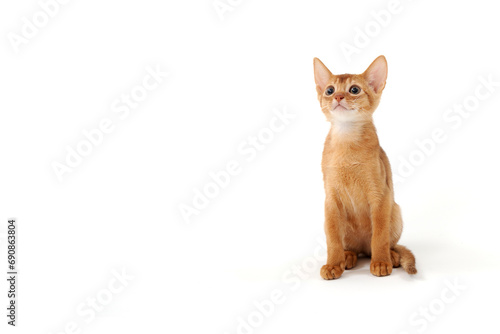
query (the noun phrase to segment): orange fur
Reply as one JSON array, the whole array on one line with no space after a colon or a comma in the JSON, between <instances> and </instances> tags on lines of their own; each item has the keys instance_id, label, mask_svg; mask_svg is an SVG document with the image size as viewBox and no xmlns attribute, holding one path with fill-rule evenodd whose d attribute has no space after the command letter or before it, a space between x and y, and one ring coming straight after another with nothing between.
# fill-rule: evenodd
<instances>
[{"instance_id":1,"label":"orange fur","mask_svg":"<svg viewBox=\"0 0 500 334\"><path fill-rule=\"evenodd\" d=\"M356 265L357 257L360 253L371 256L370 272L376 276L385 276L391 274L392 268L400 265L410 274L416 274L415 257L408 249L397 244L402 232L402 221L400 207L395 203L390 163L379 143L372 116L379 103L387 79L387 63L384 56L379 56L364 73L357 75L346 74L334 76L318 58L314 59L315 78L318 97L323 112L332 126L326 139L323 153L322 166L326 196L325 205L325 229L328 251L327 264L321 268L321 276L325 279L339 278L345 269L350 269Z\"/></svg>"}]
</instances>

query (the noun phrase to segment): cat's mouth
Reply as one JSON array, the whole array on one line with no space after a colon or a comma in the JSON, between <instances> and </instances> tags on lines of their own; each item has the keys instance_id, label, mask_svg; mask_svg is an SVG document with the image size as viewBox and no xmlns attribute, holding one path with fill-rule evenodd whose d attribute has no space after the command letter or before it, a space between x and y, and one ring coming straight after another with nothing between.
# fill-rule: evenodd
<instances>
[{"instance_id":1,"label":"cat's mouth","mask_svg":"<svg viewBox=\"0 0 500 334\"><path fill-rule=\"evenodd\" d=\"M334 112L335 110L342 111L346 111L350 110L348 109L342 105L340 104L339 104L333 108Z\"/></svg>"}]
</instances>

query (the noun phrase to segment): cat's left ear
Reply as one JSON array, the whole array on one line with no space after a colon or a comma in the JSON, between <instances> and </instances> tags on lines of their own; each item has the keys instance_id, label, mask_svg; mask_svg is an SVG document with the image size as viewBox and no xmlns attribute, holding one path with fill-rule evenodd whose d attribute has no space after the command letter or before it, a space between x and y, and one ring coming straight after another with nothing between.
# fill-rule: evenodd
<instances>
[{"instance_id":1,"label":"cat's left ear","mask_svg":"<svg viewBox=\"0 0 500 334\"><path fill-rule=\"evenodd\" d=\"M388 67L386 59L383 55L381 55L373 61L366 71L362 74L377 94L381 93L385 86L388 72Z\"/></svg>"}]
</instances>

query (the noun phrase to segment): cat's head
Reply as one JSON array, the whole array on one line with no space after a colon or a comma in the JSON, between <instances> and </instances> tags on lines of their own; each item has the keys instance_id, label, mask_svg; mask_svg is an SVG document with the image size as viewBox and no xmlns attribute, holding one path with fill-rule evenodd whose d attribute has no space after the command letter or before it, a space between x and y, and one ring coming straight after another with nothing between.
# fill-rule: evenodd
<instances>
[{"instance_id":1,"label":"cat's head","mask_svg":"<svg viewBox=\"0 0 500 334\"><path fill-rule=\"evenodd\" d=\"M348 74L334 75L329 70L318 58L314 58L314 73L317 91L322 110L330 122L336 119L342 119L346 120L353 119L371 119L372 114L378 106L382 92L385 86L387 77L387 63L384 56L378 56L363 74Z\"/></svg>"}]
</instances>

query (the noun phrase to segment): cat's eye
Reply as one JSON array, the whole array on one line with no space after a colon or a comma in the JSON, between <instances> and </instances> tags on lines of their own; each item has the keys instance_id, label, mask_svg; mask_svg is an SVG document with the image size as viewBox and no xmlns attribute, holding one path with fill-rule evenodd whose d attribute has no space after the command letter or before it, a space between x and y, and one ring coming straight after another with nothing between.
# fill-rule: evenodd
<instances>
[{"instance_id":1,"label":"cat's eye","mask_svg":"<svg viewBox=\"0 0 500 334\"><path fill-rule=\"evenodd\" d=\"M332 95L334 92L335 91L333 86L330 86L326 89L325 94L328 96Z\"/></svg>"},{"instance_id":2,"label":"cat's eye","mask_svg":"<svg viewBox=\"0 0 500 334\"><path fill-rule=\"evenodd\" d=\"M351 87L349 91L352 94L359 94L361 90L361 88L355 85L351 86Z\"/></svg>"}]
</instances>

